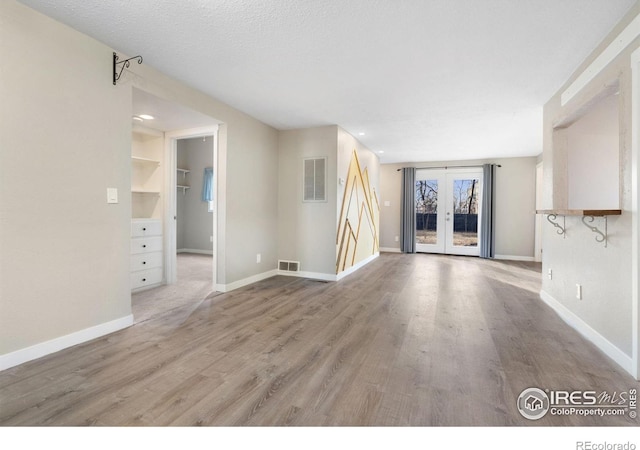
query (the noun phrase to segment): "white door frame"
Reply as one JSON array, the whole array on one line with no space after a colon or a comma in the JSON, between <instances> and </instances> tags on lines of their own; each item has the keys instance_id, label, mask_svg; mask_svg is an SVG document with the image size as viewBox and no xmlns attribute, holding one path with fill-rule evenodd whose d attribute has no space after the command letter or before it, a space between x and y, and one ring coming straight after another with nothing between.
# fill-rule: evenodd
<instances>
[{"instance_id":1,"label":"white door frame","mask_svg":"<svg viewBox=\"0 0 640 450\"><path fill-rule=\"evenodd\" d=\"M481 220L482 195L478 195L478 245L474 247L453 246L453 238L454 214L451 210L451 206L450 202L452 193L450 191L453 179L462 179L465 174L471 174L475 176L479 179L479 188L483 190L483 173L481 167L470 167L468 168L434 169L425 168L416 170L416 180L429 179L437 179L439 186L437 216L438 244L433 245L427 244L416 244L416 249L421 252L442 253L456 255L479 256L480 250ZM440 198L440 194L444 194L444 198ZM428 174L426 177L422 174Z\"/></svg>"},{"instance_id":2,"label":"white door frame","mask_svg":"<svg viewBox=\"0 0 640 450\"><path fill-rule=\"evenodd\" d=\"M631 279L632 287L631 291L632 313L632 375L640 381L640 321L639 288L640 266L640 238L639 234L640 220L639 216L640 212L640 160L640 48L632 53L631 58L632 80L631 100L632 118L631 128L632 136L631 154L632 158L631 169L631 193L632 239Z\"/></svg>"},{"instance_id":3,"label":"white door frame","mask_svg":"<svg viewBox=\"0 0 640 450\"><path fill-rule=\"evenodd\" d=\"M166 194L165 199L164 235L165 245L165 283L170 284L175 284L177 280L177 262L176 253L177 249L176 234L177 194L177 140L182 139L194 138L208 136L213 136L213 157L214 173L213 196L214 200L213 217L213 257L212 289L216 290L218 253L217 248L218 234L217 225L218 203L218 181L220 171L224 170L218 163L218 125L212 126L165 132L165 168L164 181Z\"/></svg>"}]
</instances>

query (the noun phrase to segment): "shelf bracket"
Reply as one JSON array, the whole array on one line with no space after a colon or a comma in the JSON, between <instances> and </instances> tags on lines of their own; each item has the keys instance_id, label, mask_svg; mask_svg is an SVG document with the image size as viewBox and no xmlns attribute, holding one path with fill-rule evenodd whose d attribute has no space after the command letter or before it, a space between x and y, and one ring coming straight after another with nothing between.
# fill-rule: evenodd
<instances>
[{"instance_id":1,"label":"shelf bracket","mask_svg":"<svg viewBox=\"0 0 640 450\"><path fill-rule=\"evenodd\" d=\"M120 78L124 69L130 67L130 60L137 60L138 64L141 64L143 60L142 56L138 55L139 56L132 57L122 61L118 61L119 59L118 55L113 51L113 85L115 86ZM117 69L120 64L119 70Z\"/></svg>"},{"instance_id":2,"label":"shelf bracket","mask_svg":"<svg viewBox=\"0 0 640 450\"><path fill-rule=\"evenodd\" d=\"M557 234L562 235L564 239L565 236L566 238L565 228L566 230L565 217L566 216L562 216L563 218L563 224L562 226L560 225L556 222L557 216L556 214L548 214L547 217L548 222L552 224L556 229L557 227Z\"/></svg>"},{"instance_id":3,"label":"shelf bracket","mask_svg":"<svg viewBox=\"0 0 640 450\"><path fill-rule=\"evenodd\" d=\"M594 233L596 233L595 240L600 243L604 242L605 249L607 246L607 218L608 217L604 216L604 233L598 229L598 227L589 225L596 219L592 216L583 216L582 219L583 224L588 228ZM587 218L590 221L587 224Z\"/></svg>"}]
</instances>

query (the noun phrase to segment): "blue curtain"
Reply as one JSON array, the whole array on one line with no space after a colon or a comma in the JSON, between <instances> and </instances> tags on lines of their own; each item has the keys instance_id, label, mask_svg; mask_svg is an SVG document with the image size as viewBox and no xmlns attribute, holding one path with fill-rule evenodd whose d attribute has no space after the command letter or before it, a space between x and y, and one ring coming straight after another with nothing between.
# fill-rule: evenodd
<instances>
[{"instance_id":1,"label":"blue curtain","mask_svg":"<svg viewBox=\"0 0 640 450\"><path fill-rule=\"evenodd\" d=\"M213 201L213 168L204 168L204 176L202 194L202 201L207 202Z\"/></svg>"},{"instance_id":2,"label":"blue curtain","mask_svg":"<svg viewBox=\"0 0 640 450\"><path fill-rule=\"evenodd\" d=\"M495 231L494 227L495 217L494 202L495 204L495 178L496 164L483 164L483 185L482 200L481 223L480 250L480 258L493 258L495 255Z\"/></svg>"},{"instance_id":3,"label":"blue curtain","mask_svg":"<svg viewBox=\"0 0 640 450\"><path fill-rule=\"evenodd\" d=\"M415 202L415 193L416 189L415 182L415 177L416 169L413 167L402 168L402 188L401 211L401 251L405 253L416 253L416 225Z\"/></svg>"}]
</instances>

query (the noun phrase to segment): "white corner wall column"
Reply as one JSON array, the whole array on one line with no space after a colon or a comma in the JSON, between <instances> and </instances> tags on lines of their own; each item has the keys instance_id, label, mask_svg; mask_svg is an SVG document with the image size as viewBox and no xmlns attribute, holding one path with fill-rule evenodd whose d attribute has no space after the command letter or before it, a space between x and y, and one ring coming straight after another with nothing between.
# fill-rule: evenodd
<instances>
[{"instance_id":1,"label":"white corner wall column","mask_svg":"<svg viewBox=\"0 0 640 450\"><path fill-rule=\"evenodd\" d=\"M640 195L638 182L640 175L638 162L640 151L640 49L637 49L631 56L632 80L631 104L632 114L632 123L631 130L632 136L631 157L632 161L631 174L632 184L631 188L632 198L631 206L632 222L632 259L631 263L632 293L632 375L640 381L640 318L639 295L640 261L640 250L639 231L640 223L638 214L640 209Z\"/></svg>"}]
</instances>

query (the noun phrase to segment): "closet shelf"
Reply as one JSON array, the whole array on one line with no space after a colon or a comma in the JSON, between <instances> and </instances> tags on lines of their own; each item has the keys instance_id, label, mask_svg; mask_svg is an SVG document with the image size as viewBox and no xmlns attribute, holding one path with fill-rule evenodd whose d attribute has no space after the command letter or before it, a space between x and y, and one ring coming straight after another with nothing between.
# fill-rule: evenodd
<instances>
[{"instance_id":1,"label":"closet shelf","mask_svg":"<svg viewBox=\"0 0 640 450\"><path fill-rule=\"evenodd\" d=\"M186 194L186 190L191 188L189 187L191 186L181 185L177 185L178 190L179 189L182 189L183 193L184 196Z\"/></svg>"},{"instance_id":2,"label":"closet shelf","mask_svg":"<svg viewBox=\"0 0 640 450\"><path fill-rule=\"evenodd\" d=\"M607 248L608 233L607 235L607 216L621 215L622 211L618 209L549 209L547 210L536 210L536 214L542 214L547 215L547 221L553 225L556 229L557 234L562 235L564 239L566 236L566 216L574 216L581 217L582 223L594 233L596 234L595 238L596 242L603 243ZM591 225L597 217L603 218L604 232L596 226ZM562 216L562 226L556 221L558 216Z\"/></svg>"},{"instance_id":3,"label":"closet shelf","mask_svg":"<svg viewBox=\"0 0 640 450\"><path fill-rule=\"evenodd\" d=\"M147 158L132 156L131 158L133 162L143 163L150 164L160 165L160 161Z\"/></svg>"},{"instance_id":4,"label":"closet shelf","mask_svg":"<svg viewBox=\"0 0 640 450\"><path fill-rule=\"evenodd\" d=\"M187 174L190 173L190 170L186 169L177 168L177 172L178 172L182 173L183 177L183 181L184 180Z\"/></svg>"}]
</instances>

